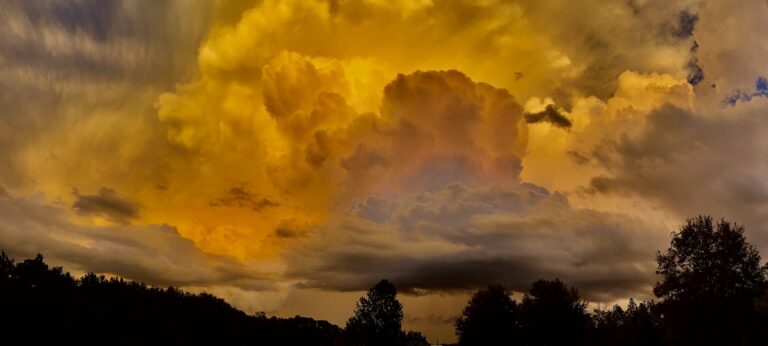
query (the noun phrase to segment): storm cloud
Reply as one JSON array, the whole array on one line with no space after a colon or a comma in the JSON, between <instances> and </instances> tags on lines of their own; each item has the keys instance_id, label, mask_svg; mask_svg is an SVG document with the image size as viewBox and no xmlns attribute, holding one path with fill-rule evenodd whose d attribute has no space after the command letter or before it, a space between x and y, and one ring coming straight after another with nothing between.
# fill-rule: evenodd
<instances>
[{"instance_id":1,"label":"storm cloud","mask_svg":"<svg viewBox=\"0 0 768 346\"><path fill-rule=\"evenodd\" d=\"M337 290L363 290L379 277L387 277L398 283L400 289L410 292L470 290L496 282L521 292L539 278L561 278L576 285L589 300L608 301L628 296L648 297L650 288L648 283L654 279L653 250L664 243L665 233L659 226L623 215L570 207L566 197L532 185L471 187L460 184L451 184L439 191L376 202L376 210L387 210L386 215L373 216L363 208L325 227L300 247L288 252L289 274L303 281L305 286ZM379 207L386 202L387 208Z\"/></svg>"},{"instance_id":2,"label":"storm cloud","mask_svg":"<svg viewBox=\"0 0 768 346\"><path fill-rule=\"evenodd\" d=\"M608 168L611 173L593 178L590 184L597 192L630 196L638 195L655 201L681 215L695 215L699 213L710 213L744 224L750 237L764 250L768 247L765 225L768 221L768 187L762 178L768 167L763 159L766 155L768 128L760 118L766 104L765 100L756 99L751 102L735 108L724 109L708 114L698 114L671 106L665 106L650 114L647 124L639 134L632 136L619 136L614 140L609 141L596 152L601 164Z\"/></svg>"}]
</instances>

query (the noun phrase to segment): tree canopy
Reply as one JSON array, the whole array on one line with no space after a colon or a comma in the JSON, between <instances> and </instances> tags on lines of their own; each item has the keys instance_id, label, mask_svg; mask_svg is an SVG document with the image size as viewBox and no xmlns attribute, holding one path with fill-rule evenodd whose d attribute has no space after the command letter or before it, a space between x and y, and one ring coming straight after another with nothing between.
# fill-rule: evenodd
<instances>
[{"instance_id":1,"label":"tree canopy","mask_svg":"<svg viewBox=\"0 0 768 346\"><path fill-rule=\"evenodd\" d=\"M511 298L507 289L500 285L493 285L483 289L479 290L473 295L468 304L464 309L462 315L455 321L456 331L460 345L473 346L478 346L496 344L511 344L520 339L520 335L519 304Z\"/></svg>"},{"instance_id":2,"label":"tree canopy","mask_svg":"<svg viewBox=\"0 0 768 346\"><path fill-rule=\"evenodd\" d=\"M535 282L520 303L511 298L509 293L503 286L492 286L477 291L469 301L461 316L456 321L456 331L460 345L498 344L507 345L611 345L648 346L673 345L768 345L768 334L763 327L768 324L767 266L761 263L759 252L746 240L743 227L723 220L714 223L708 215L690 219L676 232L672 233L670 247L657 255L659 281L652 288L658 300L638 303L631 299L625 308L617 305L609 309L599 309L590 314L586 311L586 303L580 298L577 290L556 279L552 281L540 280Z\"/></svg>"},{"instance_id":3,"label":"tree canopy","mask_svg":"<svg viewBox=\"0 0 768 346\"><path fill-rule=\"evenodd\" d=\"M368 291L367 295L363 297L358 301L354 314L348 321L346 325L345 340L350 345L396 345L402 341L403 335L401 324L403 316L403 308L397 297L397 290L392 283L384 279Z\"/></svg>"},{"instance_id":4,"label":"tree canopy","mask_svg":"<svg viewBox=\"0 0 768 346\"><path fill-rule=\"evenodd\" d=\"M539 280L535 282L529 292L523 299L521 305L521 315L528 345L580 345L584 344L591 321L586 311L586 302L582 301L576 289L567 285L558 279L553 281Z\"/></svg>"},{"instance_id":5,"label":"tree canopy","mask_svg":"<svg viewBox=\"0 0 768 346\"><path fill-rule=\"evenodd\" d=\"M755 307L756 299L765 293L767 266L761 264L761 259L757 250L747 242L743 227L721 219L715 224L710 216L700 216L688 220L679 232L672 233L671 248L657 254L658 270L661 280L654 287L654 294L661 299L659 309L666 332L665 336L670 345L696 344L701 345L736 345L755 344L757 339L764 340L761 323Z\"/></svg>"}]
</instances>

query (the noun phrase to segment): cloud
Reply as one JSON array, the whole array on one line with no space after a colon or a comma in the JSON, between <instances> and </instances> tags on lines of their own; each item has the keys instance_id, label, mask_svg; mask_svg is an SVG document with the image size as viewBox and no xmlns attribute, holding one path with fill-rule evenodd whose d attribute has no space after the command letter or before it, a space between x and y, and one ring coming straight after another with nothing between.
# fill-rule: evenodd
<instances>
[{"instance_id":1,"label":"cloud","mask_svg":"<svg viewBox=\"0 0 768 346\"><path fill-rule=\"evenodd\" d=\"M16 195L28 195L41 191L52 201L58 200L71 205L76 197L71 194L73 184L83 190L94 191L103 186L109 186L150 209L154 208L145 191L168 185L168 177L177 165L171 162L180 158L166 141L156 119L154 104L158 95L178 82L195 74L195 52L208 28L210 4L174 1L160 3L151 1L136 2L83 0L47 1L37 2L10 0L3 2L3 11L0 15L0 88L6 90L0 102L0 175L0 182ZM82 165L83 157L88 157L89 165Z\"/></svg>"},{"instance_id":2,"label":"cloud","mask_svg":"<svg viewBox=\"0 0 768 346\"><path fill-rule=\"evenodd\" d=\"M755 100L751 103L704 113L698 113L671 106L664 106L650 113L647 124L635 135L619 134L596 151L597 159L610 173L593 179L591 185L597 192L631 196L641 196L657 202L666 210L673 211L682 218L704 213L727 218L732 221L745 224L750 238L762 248L768 245L768 239L764 235L764 226L768 220L768 187L762 178L768 168L761 158L766 156L764 139L768 133L768 128L759 116L766 104L764 100Z\"/></svg>"},{"instance_id":3,"label":"cloud","mask_svg":"<svg viewBox=\"0 0 768 346\"><path fill-rule=\"evenodd\" d=\"M115 191L106 187L102 187L97 194L91 195L80 194L76 189L73 193L76 199L72 206L79 215L92 215L105 217L117 223L127 224L139 217L140 205L121 196Z\"/></svg>"},{"instance_id":4,"label":"cloud","mask_svg":"<svg viewBox=\"0 0 768 346\"><path fill-rule=\"evenodd\" d=\"M703 81L705 77L703 69L699 64L699 60L697 55L699 46L697 42L695 42L691 48L691 57L687 65L689 72L687 79L688 83L695 86Z\"/></svg>"},{"instance_id":5,"label":"cloud","mask_svg":"<svg viewBox=\"0 0 768 346\"><path fill-rule=\"evenodd\" d=\"M119 225L111 226L91 226L78 224L69 220L68 211L62 207L45 204L41 196L30 198L0 198L0 247L12 255L20 257L27 257L39 252L53 259L54 263L68 263L67 269L117 275L158 285L197 286L231 285L249 290L264 290L273 288L267 272L247 266L231 257L209 255L200 251L193 242L180 236L176 228L167 224L142 226Z\"/></svg>"},{"instance_id":6,"label":"cloud","mask_svg":"<svg viewBox=\"0 0 768 346\"><path fill-rule=\"evenodd\" d=\"M397 283L400 289L409 292L468 290L494 283L500 283L522 292L535 280L541 278L561 278L577 286L588 299L605 302L628 296L647 297L654 274L653 252L663 243L666 231L654 229L654 225L623 215L571 207L563 196L533 185L470 187L459 184L451 184L438 191L385 200L381 197L371 197L361 203L368 206L376 198L375 207L387 202L387 207L374 209L379 212L386 209L386 215L371 215L363 207L325 226L300 246L286 253L290 276L302 280L306 286L337 290L363 290L379 277L386 277Z\"/></svg>"},{"instance_id":7,"label":"cloud","mask_svg":"<svg viewBox=\"0 0 768 346\"><path fill-rule=\"evenodd\" d=\"M261 211L266 208L278 206L280 205L279 203L265 198L260 198L244 186L232 187L221 197L214 202L211 203L212 206L226 206L244 208L249 208L255 211Z\"/></svg>"},{"instance_id":8,"label":"cloud","mask_svg":"<svg viewBox=\"0 0 768 346\"><path fill-rule=\"evenodd\" d=\"M536 123L547 122L552 124L557 127L564 128L570 128L573 122L563 115L552 105L547 105L544 111L533 113L526 113L525 118L526 122L534 124Z\"/></svg>"},{"instance_id":9,"label":"cloud","mask_svg":"<svg viewBox=\"0 0 768 346\"><path fill-rule=\"evenodd\" d=\"M768 53L768 43L757 40L768 32L768 25L763 19L768 13L768 4L761 0L749 0L735 7L730 2L721 0L712 0L705 2L698 14L699 19L694 30L694 36L699 45L697 53L699 64L707 77L702 87L710 90L701 90L702 96L713 93L714 99L722 100L729 96L736 90L748 90L753 88L757 77L768 75L768 69L765 65L763 57Z\"/></svg>"},{"instance_id":10,"label":"cloud","mask_svg":"<svg viewBox=\"0 0 768 346\"><path fill-rule=\"evenodd\" d=\"M70 0L51 2L9 0L0 14L0 129L0 185L5 188L1 243L29 254L38 248L54 252L65 263L161 282L212 287L246 298L248 287L264 287L264 277L282 290L298 279L308 286L337 290L365 289L386 273L413 292L460 291L498 280L520 289L542 276L559 277L584 289L590 298L603 301L626 295L646 294L652 275L653 250L663 247L672 223L705 211L745 222L752 238L760 239L766 219L761 106L765 108L765 44L767 4L762 0L749 0L736 7L726 0L642 1L423 1L154 1ZM45 201L26 197L44 191ZM724 111L722 100L738 100ZM89 194L72 194L72 185Z\"/></svg>"},{"instance_id":11,"label":"cloud","mask_svg":"<svg viewBox=\"0 0 768 346\"><path fill-rule=\"evenodd\" d=\"M524 155L527 142L527 128L522 119L522 108L508 91L483 83L476 83L458 70L443 71L419 71L406 75L399 75L384 88L380 121L374 124L369 135L361 136L352 153L341 157L340 163L350 182L357 184L356 189L366 195L382 187L377 185L384 181L397 181L405 191L433 190L453 181L474 182L515 179L520 169L520 158Z\"/></svg>"},{"instance_id":12,"label":"cloud","mask_svg":"<svg viewBox=\"0 0 768 346\"><path fill-rule=\"evenodd\" d=\"M764 77L758 77L754 86L755 92L745 92L741 90L737 90L723 100L723 104L730 106L735 106L739 102L747 102L751 101L754 97L768 97L768 80Z\"/></svg>"},{"instance_id":13,"label":"cloud","mask_svg":"<svg viewBox=\"0 0 768 346\"><path fill-rule=\"evenodd\" d=\"M543 144L532 150L531 141L557 147L572 142L556 134L544 133L549 126L527 126L521 104L530 97L551 98L563 108L542 118L573 129L594 120L598 129L600 119L571 113L571 102L592 96L596 108L616 91L667 95L664 78L679 80L689 74L682 68L691 58L692 37L675 37L682 12L697 16L700 8L695 0L672 3L657 1L608 4L597 0L566 6L554 1L489 2L443 1L421 3L264 1L245 5L227 1L217 3L217 20L198 53L199 77L162 95L157 103L160 130L174 148L190 157L175 164L172 194L195 211L195 221L179 221L181 231L210 251L247 254L255 249L244 246L270 238L283 220L294 217L307 227L316 227L365 196L432 192L458 180L472 187L497 182L521 181L535 175L565 176L559 162L536 166L529 156L544 157L550 153ZM235 182L244 182L281 206L266 209L258 220L238 215L219 216L191 204L196 195L208 195L207 206ZM210 241L215 220L240 230L232 237L247 237L244 242ZM194 172L204 172L216 179L192 179ZM608 106L619 119L623 103ZM665 77L643 85L642 78L655 79L652 70ZM689 91L685 80L674 88ZM627 112L638 118L645 108ZM589 20L574 13L595 13ZM183 189L193 184L195 192Z\"/></svg>"},{"instance_id":14,"label":"cloud","mask_svg":"<svg viewBox=\"0 0 768 346\"><path fill-rule=\"evenodd\" d=\"M678 27L673 34L681 38L685 38L689 37L693 35L696 24L698 22L699 18L697 14L686 11L680 11L679 18Z\"/></svg>"},{"instance_id":15,"label":"cloud","mask_svg":"<svg viewBox=\"0 0 768 346\"><path fill-rule=\"evenodd\" d=\"M115 21L119 7L119 1L112 0L100 1L70 1L72 0L53 3L47 6L28 2L21 2L22 8L27 16L34 25L48 24L44 21L49 20L71 33L83 32L101 41L105 41L110 30L110 26Z\"/></svg>"},{"instance_id":16,"label":"cloud","mask_svg":"<svg viewBox=\"0 0 768 346\"><path fill-rule=\"evenodd\" d=\"M572 2L565 5L555 0L527 0L520 2L527 19L531 21L531 26L546 37L559 52L568 59L568 72L558 76L551 82L554 89L547 94L554 98L556 104L565 105L575 96L595 96L607 100L618 85L616 77L626 70L666 73L678 78L685 77L685 72L680 68L689 60L692 37L681 38L680 33L687 33L690 18L680 19L683 13L696 17L703 1L691 0L670 2L660 1L632 1L610 2L595 0ZM590 13L590 16L581 16L576 13Z\"/></svg>"}]
</instances>

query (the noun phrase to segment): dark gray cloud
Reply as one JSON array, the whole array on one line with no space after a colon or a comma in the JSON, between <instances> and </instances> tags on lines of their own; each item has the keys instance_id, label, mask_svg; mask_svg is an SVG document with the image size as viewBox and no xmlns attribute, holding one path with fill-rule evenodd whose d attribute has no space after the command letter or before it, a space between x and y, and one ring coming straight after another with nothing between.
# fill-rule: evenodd
<instances>
[{"instance_id":1,"label":"dark gray cloud","mask_svg":"<svg viewBox=\"0 0 768 346\"><path fill-rule=\"evenodd\" d=\"M4 12L0 26L0 52L3 64L13 69L27 69L34 74L45 74L57 81L62 79L88 81L106 80L131 81L151 84L155 82L171 86L181 77L189 73L193 65L179 64L182 54L188 54L185 60L195 56L195 51L203 34L208 20L204 5L192 5L179 1L150 1L86 0L39 1L7 0L3 2ZM199 9L199 12L188 12L187 9Z\"/></svg>"},{"instance_id":2,"label":"dark gray cloud","mask_svg":"<svg viewBox=\"0 0 768 346\"><path fill-rule=\"evenodd\" d=\"M686 66L689 71L687 78L687 80L690 84L694 86L700 83L704 80L705 75L703 69L699 63L698 54L698 43L694 41L694 43L690 50L691 52L691 57L689 61Z\"/></svg>"},{"instance_id":3,"label":"dark gray cloud","mask_svg":"<svg viewBox=\"0 0 768 346\"><path fill-rule=\"evenodd\" d=\"M592 159L587 155L575 150L570 150L566 152L568 153L567 154L572 160L578 164L583 165L589 163Z\"/></svg>"},{"instance_id":4,"label":"dark gray cloud","mask_svg":"<svg viewBox=\"0 0 768 346\"><path fill-rule=\"evenodd\" d=\"M280 205L279 203L265 198L261 198L244 186L239 186L228 189L223 196L210 204L212 206L224 206L244 208L249 208L255 211L260 211L266 208L278 206Z\"/></svg>"},{"instance_id":5,"label":"dark gray cloud","mask_svg":"<svg viewBox=\"0 0 768 346\"><path fill-rule=\"evenodd\" d=\"M120 0L65 0L61 1L19 1L25 13L32 23L36 25L45 25L49 23L54 23L59 25L71 33L84 32L91 36L102 40L106 39L109 32L110 27L115 21L117 15L116 10L119 8Z\"/></svg>"},{"instance_id":6,"label":"dark gray cloud","mask_svg":"<svg viewBox=\"0 0 768 346\"><path fill-rule=\"evenodd\" d=\"M699 19L698 14L687 11L681 11L679 14L677 27L674 32L674 35L681 38L687 38L693 36L695 27Z\"/></svg>"},{"instance_id":7,"label":"dark gray cloud","mask_svg":"<svg viewBox=\"0 0 768 346\"><path fill-rule=\"evenodd\" d=\"M76 198L72 206L79 215L92 215L105 217L115 222L126 224L140 216L140 205L119 195L116 191L106 187L102 187L95 195L80 194L76 189L73 193Z\"/></svg>"},{"instance_id":8,"label":"dark gray cloud","mask_svg":"<svg viewBox=\"0 0 768 346\"><path fill-rule=\"evenodd\" d=\"M286 227L279 227L275 230L274 234L279 238L296 238L302 236L302 233L293 229Z\"/></svg>"},{"instance_id":9,"label":"dark gray cloud","mask_svg":"<svg viewBox=\"0 0 768 346\"><path fill-rule=\"evenodd\" d=\"M562 114L552 105L547 105L544 111L539 112L535 113L526 113L524 114L526 122L530 124L546 122L553 124L555 126L562 128L570 128L572 124L571 120L566 117Z\"/></svg>"},{"instance_id":10,"label":"dark gray cloud","mask_svg":"<svg viewBox=\"0 0 768 346\"><path fill-rule=\"evenodd\" d=\"M596 301L608 301L629 296L647 297L654 279L654 251L664 245L668 230L628 216L571 207L561 194L551 194L542 188L532 185L471 187L460 184L448 184L443 190L399 198L369 197L353 210L353 214L322 228L301 245L286 254L290 276L302 280L302 285L334 290L363 290L382 276L393 280L404 292L471 290L488 284L499 283L524 292L532 282L540 278L560 278L580 288L586 298ZM366 207L382 205L387 212L371 214Z\"/></svg>"},{"instance_id":11,"label":"dark gray cloud","mask_svg":"<svg viewBox=\"0 0 768 346\"><path fill-rule=\"evenodd\" d=\"M744 224L751 240L757 242L763 251L768 249L768 188L765 178L768 166L765 159L768 155L768 126L764 120L764 110L768 103L762 99L756 99L748 103L722 109L710 114L697 114L670 106L662 107L648 116L646 127L637 135L618 134L614 139L606 141L595 153L595 160L608 169L609 174L592 179L591 185L592 191L629 196L640 196L660 204L664 209L675 213L682 219L704 213Z\"/></svg>"},{"instance_id":12,"label":"dark gray cloud","mask_svg":"<svg viewBox=\"0 0 768 346\"><path fill-rule=\"evenodd\" d=\"M114 148L135 138L137 132L145 135L146 150L131 157L122 157L120 161L132 167L146 167L141 170L129 169L146 181L157 179L165 167L154 158L168 151L163 134L151 127L156 125L154 103L159 94L196 73L196 51L208 28L211 3L178 0L164 1L75 0L49 1L2 0L0 16L0 99L0 173L0 179L8 189L20 188L34 189L36 184L20 152L29 154L37 151L41 158L51 153L60 154L60 165L78 165L80 160L63 154L67 149L79 148L82 155L94 158L93 166L103 170L114 169ZM64 133L70 134L88 126L99 127L99 136L67 136L66 144L52 145L47 141ZM111 171L104 174L124 177L124 173ZM98 161L105 156L111 157L109 164ZM80 144L81 138L87 138L88 144Z\"/></svg>"}]
</instances>

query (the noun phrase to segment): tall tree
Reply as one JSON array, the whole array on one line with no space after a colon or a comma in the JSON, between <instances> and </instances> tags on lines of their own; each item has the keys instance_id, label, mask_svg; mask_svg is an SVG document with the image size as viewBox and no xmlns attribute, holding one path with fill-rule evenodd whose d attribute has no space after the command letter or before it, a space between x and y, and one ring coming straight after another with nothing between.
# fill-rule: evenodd
<instances>
[{"instance_id":1,"label":"tall tree","mask_svg":"<svg viewBox=\"0 0 768 346\"><path fill-rule=\"evenodd\" d=\"M510 298L510 294L503 286L494 285L477 291L469 301L462 314L455 322L459 345L463 346L504 345L512 344L520 339L520 323L518 319L518 303Z\"/></svg>"},{"instance_id":2,"label":"tall tree","mask_svg":"<svg viewBox=\"0 0 768 346\"><path fill-rule=\"evenodd\" d=\"M402 304L398 301L396 287L385 279L369 290L367 294L358 301L354 315L347 321L345 332L345 340L348 345L361 346L388 346L400 344L403 340L403 334L401 327L403 312Z\"/></svg>"},{"instance_id":3,"label":"tall tree","mask_svg":"<svg viewBox=\"0 0 768 346\"><path fill-rule=\"evenodd\" d=\"M688 220L681 230L672 234L671 247L663 254L657 253L658 273L662 279L654 287L654 294L662 300L659 307L668 343L674 345L744 345L759 344L759 330L754 307L755 300L764 290L768 268L762 264L758 251L745 240L744 227L722 220L714 224L710 216L701 216Z\"/></svg>"}]
</instances>

